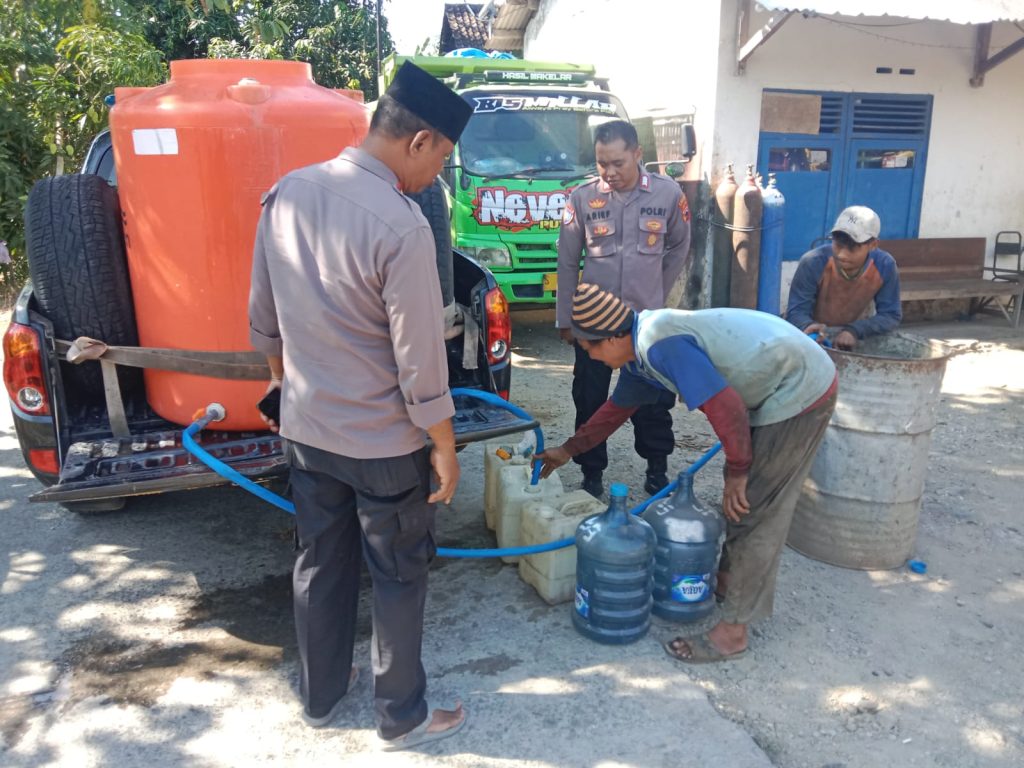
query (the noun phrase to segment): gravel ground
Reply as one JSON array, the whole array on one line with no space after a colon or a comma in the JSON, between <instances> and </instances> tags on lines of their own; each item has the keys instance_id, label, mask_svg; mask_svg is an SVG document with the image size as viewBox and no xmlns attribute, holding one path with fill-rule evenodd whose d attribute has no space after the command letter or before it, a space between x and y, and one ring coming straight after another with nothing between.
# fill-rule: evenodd
<instances>
[{"instance_id":1,"label":"gravel ground","mask_svg":"<svg viewBox=\"0 0 1024 768\"><path fill-rule=\"evenodd\" d=\"M508 565L490 561L438 560L427 608L425 654L432 702L461 697L472 715L464 733L415 754L375 753L368 675L364 674L336 727L314 732L299 723L290 606L290 518L233 489L139 498L117 513L85 517L25 500L38 487L22 464L8 413L0 413L0 511L6 525L0 552L0 766L448 765L453 766L757 766L873 768L877 766L1014 766L1024 764L1023 671L1015 656L1024 611L1024 526L1018 513L1024 450L1018 427L1024 394L1024 340L995 315L970 322L913 326L910 331L949 341L963 352L948 363L915 554L928 563L928 572L843 570L785 551L774 617L754 627L751 655L730 664L689 668L670 660L659 646L675 629L657 618L648 637L625 649L595 645L574 633L566 606L547 607ZM550 443L567 438L572 425L571 351L557 341L548 312L515 315L513 399L540 419ZM444 546L493 546L482 519L482 447L462 452L463 479L453 507L442 514L439 537ZM684 468L714 442L703 416L677 412L675 470ZM628 426L613 437L609 480L640 488L642 469ZM697 492L707 504L720 499L720 457L697 478ZM366 671L369 619L363 610L356 653ZM572 465L561 472L567 489L577 487L580 475Z\"/></svg>"}]
</instances>

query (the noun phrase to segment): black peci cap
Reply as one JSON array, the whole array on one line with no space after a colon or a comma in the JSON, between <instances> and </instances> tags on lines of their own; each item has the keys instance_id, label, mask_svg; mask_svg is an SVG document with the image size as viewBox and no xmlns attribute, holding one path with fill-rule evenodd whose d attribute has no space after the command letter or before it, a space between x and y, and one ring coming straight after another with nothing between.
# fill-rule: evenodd
<instances>
[{"instance_id":1,"label":"black peci cap","mask_svg":"<svg viewBox=\"0 0 1024 768\"><path fill-rule=\"evenodd\" d=\"M453 91L434 77L407 60L400 68L385 94L443 134L456 144L472 113L472 107Z\"/></svg>"}]
</instances>

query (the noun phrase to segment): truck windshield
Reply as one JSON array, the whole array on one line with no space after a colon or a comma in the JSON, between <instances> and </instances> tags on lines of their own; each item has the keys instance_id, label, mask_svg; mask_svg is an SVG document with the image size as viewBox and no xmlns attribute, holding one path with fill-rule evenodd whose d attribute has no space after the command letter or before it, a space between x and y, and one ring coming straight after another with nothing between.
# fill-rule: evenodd
<instances>
[{"instance_id":1,"label":"truck windshield","mask_svg":"<svg viewBox=\"0 0 1024 768\"><path fill-rule=\"evenodd\" d=\"M596 172L593 139L595 128L605 121L625 118L625 113L618 100L607 94L563 92L541 94L500 92L493 94L464 96L474 107L474 113L463 132L459 146L460 163L467 173L489 177L538 176L544 178L560 178L579 177Z\"/></svg>"}]
</instances>

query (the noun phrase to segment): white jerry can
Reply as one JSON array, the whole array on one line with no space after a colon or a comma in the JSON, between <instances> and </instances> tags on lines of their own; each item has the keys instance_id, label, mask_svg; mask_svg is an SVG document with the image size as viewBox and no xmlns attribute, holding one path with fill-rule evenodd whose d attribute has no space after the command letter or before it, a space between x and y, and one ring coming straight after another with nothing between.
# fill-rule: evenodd
<instances>
[{"instance_id":1,"label":"white jerry can","mask_svg":"<svg viewBox=\"0 0 1024 768\"><path fill-rule=\"evenodd\" d=\"M607 508L607 503L600 501L581 489L550 499L526 504L522 510L521 529L521 541L523 546L542 544L574 536L579 523L588 517L604 512ZM577 552L575 545L566 548L522 557L519 561L519 574L521 579L532 586L545 601L552 605L572 600L574 595Z\"/></svg>"},{"instance_id":2,"label":"white jerry can","mask_svg":"<svg viewBox=\"0 0 1024 768\"><path fill-rule=\"evenodd\" d=\"M485 522L489 530L495 530L495 520L497 508L497 497L500 473L513 466L529 464L530 458L515 450L527 442L521 433L506 436L500 440L484 443L484 504ZM533 440L533 433L526 433L532 446Z\"/></svg>"},{"instance_id":3,"label":"white jerry can","mask_svg":"<svg viewBox=\"0 0 1024 768\"><path fill-rule=\"evenodd\" d=\"M527 463L516 464L499 471L494 517L496 538L499 549L520 546L521 511L526 503L541 501L547 501L560 495L565 491L556 470L547 478L539 481L536 485L531 485L532 467ZM519 558L514 556L504 557L501 559L508 563L516 563Z\"/></svg>"}]
</instances>

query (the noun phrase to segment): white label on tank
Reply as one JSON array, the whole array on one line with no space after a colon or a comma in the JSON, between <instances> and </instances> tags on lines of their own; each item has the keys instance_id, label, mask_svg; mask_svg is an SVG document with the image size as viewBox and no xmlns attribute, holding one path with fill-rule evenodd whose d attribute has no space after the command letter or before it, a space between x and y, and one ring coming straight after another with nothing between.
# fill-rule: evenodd
<instances>
[{"instance_id":1,"label":"white label on tank","mask_svg":"<svg viewBox=\"0 0 1024 768\"><path fill-rule=\"evenodd\" d=\"M172 128L162 128L160 129L134 129L132 133L135 153L139 155L178 155L178 144L176 130Z\"/></svg>"}]
</instances>

